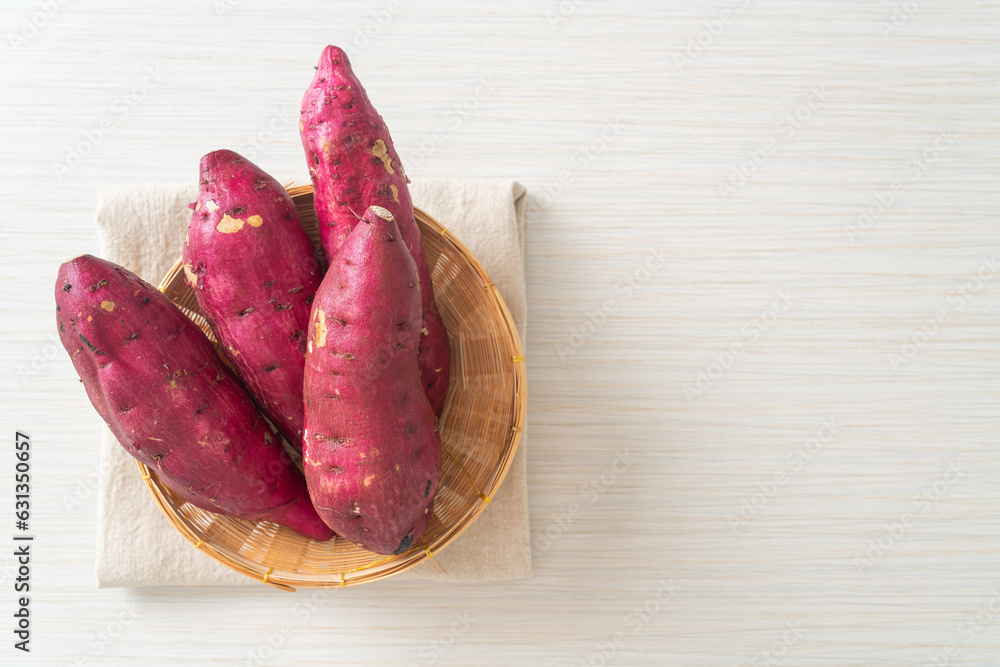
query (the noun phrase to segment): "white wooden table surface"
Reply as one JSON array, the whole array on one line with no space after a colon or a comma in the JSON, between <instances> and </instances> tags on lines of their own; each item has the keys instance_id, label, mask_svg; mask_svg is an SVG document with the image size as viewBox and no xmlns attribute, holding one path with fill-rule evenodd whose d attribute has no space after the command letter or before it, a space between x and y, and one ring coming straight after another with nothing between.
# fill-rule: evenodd
<instances>
[{"instance_id":1,"label":"white wooden table surface","mask_svg":"<svg viewBox=\"0 0 1000 667\"><path fill-rule=\"evenodd\" d=\"M14 429L30 431L33 448L32 654L13 650L13 549L0 549L0 665L309 665L348 664L995 665L1000 663L1000 265L1000 4L994 1L802 2L753 1L340 2L35 0L5 2L0 20L0 254L1 364L0 541L12 536ZM59 262L98 248L92 221L98 187L194 180L199 156L221 146L242 150L275 174L302 171L296 107L322 46L343 44L389 125L411 176L517 179L532 193L527 232L530 482L536 577L528 581L476 586L397 582L337 591L321 602L268 589L95 590L93 575L98 420L55 337L51 290Z\"/></svg>"}]
</instances>

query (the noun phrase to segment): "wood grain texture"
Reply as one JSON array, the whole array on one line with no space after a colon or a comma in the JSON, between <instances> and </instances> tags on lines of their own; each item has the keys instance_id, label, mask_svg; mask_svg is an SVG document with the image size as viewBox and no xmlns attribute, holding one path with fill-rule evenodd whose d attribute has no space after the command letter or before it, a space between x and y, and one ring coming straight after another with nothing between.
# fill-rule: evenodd
<instances>
[{"instance_id":1,"label":"wood grain texture","mask_svg":"<svg viewBox=\"0 0 1000 667\"><path fill-rule=\"evenodd\" d=\"M25 44L10 44L39 10L39 2L7 2L2 18L0 220L3 433L25 428L33 435L35 559L32 604L35 654L28 658L0 646L5 664L159 665L185 658L206 665L291 664L549 664L806 665L995 665L1000 655L999 384L1000 230L1000 84L1000 5L996 2L658 2L406 2L297 2L294 9L260 0L152 4L56 1L58 9ZM97 247L92 218L97 187L195 179L200 155L221 146L243 151L273 174L301 171L296 107L323 44L350 45L382 9L384 26L351 59L390 127L410 177L516 178L528 187L527 260L531 520L535 536L535 578L513 584L469 587L402 582L335 592L315 601L270 590L96 591L92 577L98 422L54 336L51 289L59 262ZM9 555L0 560L0 610L12 610ZM60 179L54 166L87 141L97 145ZM0 498L12 498L11 476L2 473Z\"/></svg>"}]
</instances>

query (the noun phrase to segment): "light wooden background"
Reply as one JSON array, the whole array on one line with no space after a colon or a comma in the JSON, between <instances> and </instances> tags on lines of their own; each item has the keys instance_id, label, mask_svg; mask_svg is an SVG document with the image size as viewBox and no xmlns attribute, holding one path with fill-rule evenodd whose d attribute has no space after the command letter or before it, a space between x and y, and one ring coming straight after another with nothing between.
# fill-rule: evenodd
<instances>
[{"instance_id":1,"label":"light wooden background","mask_svg":"<svg viewBox=\"0 0 1000 667\"><path fill-rule=\"evenodd\" d=\"M1000 3L957 0L642 2L272 2L241 0L158 2L35 0L4 3L0 27L0 216L3 438L26 428L34 441L33 645L30 658L12 651L10 555L0 557L0 665L250 665L402 664L993 665L1000 663L1000 327L1000 225ZM355 67L390 126L411 177L516 178L532 192L527 231L530 482L536 577L513 584L455 586L396 582L333 592L323 601L272 590L95 590L93 569L98 421L54 336L51 289L59 262L98 247L92 223L98 187L194 180L199 156L220 146L242 150L273 173L301 172L296 107L323 44L351 45ZM12 499L12 447L0 455L0 508ZM80 144L88 155L59 179L56 168ZM370 23L370 43L356 37Z\"/></svg>"}]
</instances>

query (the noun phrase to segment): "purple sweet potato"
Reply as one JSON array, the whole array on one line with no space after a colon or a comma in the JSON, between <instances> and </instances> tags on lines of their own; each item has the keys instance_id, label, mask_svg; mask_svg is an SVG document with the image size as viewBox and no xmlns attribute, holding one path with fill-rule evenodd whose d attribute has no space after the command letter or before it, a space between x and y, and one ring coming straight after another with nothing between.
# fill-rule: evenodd
<instances>
[{"instance_id":1,"label":"purple sweet potato","mask_svg":"<svg viewBox=\"0 0 1000 667\"><path fill-rule=\"evenodd\" d=\"M316 296L309 329L309 347L306 357L304 467L311 498L322 519L339 534L365 548L383 555L405 552L425 531L440 479L442 450L434 412L422 389L416 351L421 323L420 288L415 262L407 250L390 212L380 207L370 207L335 256Z\"/></svg>"},{"instance_id":2,"label":"purple sweet potato","mask_svg":"<svg viewBox=\"0 0 1000 667\"><path fill-rule=\"evenodd\" d=\"M347 56L339 47L327 46L322 55L313 80L304 96L301 109L300 132L314 187L314 196L322 246L327 258L333 258L367 207L377 205L389 210L395 218L402 238L416 263L422 298L422 337L419 343L418 359L422 384L436 415L441 415L449 386L450 352L448 334L438 314L430 273L423 252L420 231L415 219L405 173L384 121L369 100L364 88L353 72Z\"/></svg>"},{"instance_id":3,"label":"purple sweet potato","mask_svg":"<svg viewBox=\"0 0 1000 667\"><path fill-rule=\"evenodd\" d=\"M59 336L84 384L91 402L129 454L152 469L167 487L201 509L249 520L265 520L284 525L309 538L324 541L333 536L310 503L305 482L235 376L225 367L208 338L163 294L122 267L86 254L61 265L55 288Z\"/></svg>"},{"instance_id":4,"label":"purple sweet potato","mask_svg":"<svg viewBox=\"0 0 1000 667\"><path fill-rule=\"evenodd\" d=\"M264 413L300 452L303 424L303 379L306 333L312 301L322 276L311 240L302 224L293 201L281 185L253 163L230 150L220 150L204 155L200 163L201 183L184 246L183 263L186 281L195 291L200 309L252 395Z\"/></svg>"}]
</instances>

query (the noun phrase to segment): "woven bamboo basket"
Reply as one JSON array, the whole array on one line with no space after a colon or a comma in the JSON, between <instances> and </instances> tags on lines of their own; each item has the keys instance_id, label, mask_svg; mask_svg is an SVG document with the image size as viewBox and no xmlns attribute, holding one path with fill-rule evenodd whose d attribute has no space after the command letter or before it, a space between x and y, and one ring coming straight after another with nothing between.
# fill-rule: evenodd
<instances>
[{"instance_id":1,"label":"woven bamboo basket","mask_svg":"<svg viewBox=\"0 0 1000 667\"><path fill-rule=\"evenodd\" d=\"M439 310L450 335L452 348L451 389L438 426L444 448L442 478L426 533L406 553L386 557L367 551L338 536L327 542L316 542L270 522L240 520L198 509L171 492L160 482L155 471L139 463L140 472L160 509L183 536L205 554L236 571L280 589L294 591L296 587L346 587L384 579L430 559L461 535L485 509L504 479L518 447L526 413L526 380L524 358L514 321L488 274L466 248L436 221L419 209L415 210ZM179 259L158 287L215 341L204 318L200 314L194 292L185 284ZM288 189L320 254L311 185Z\"/></svg>"}]
</instances>

